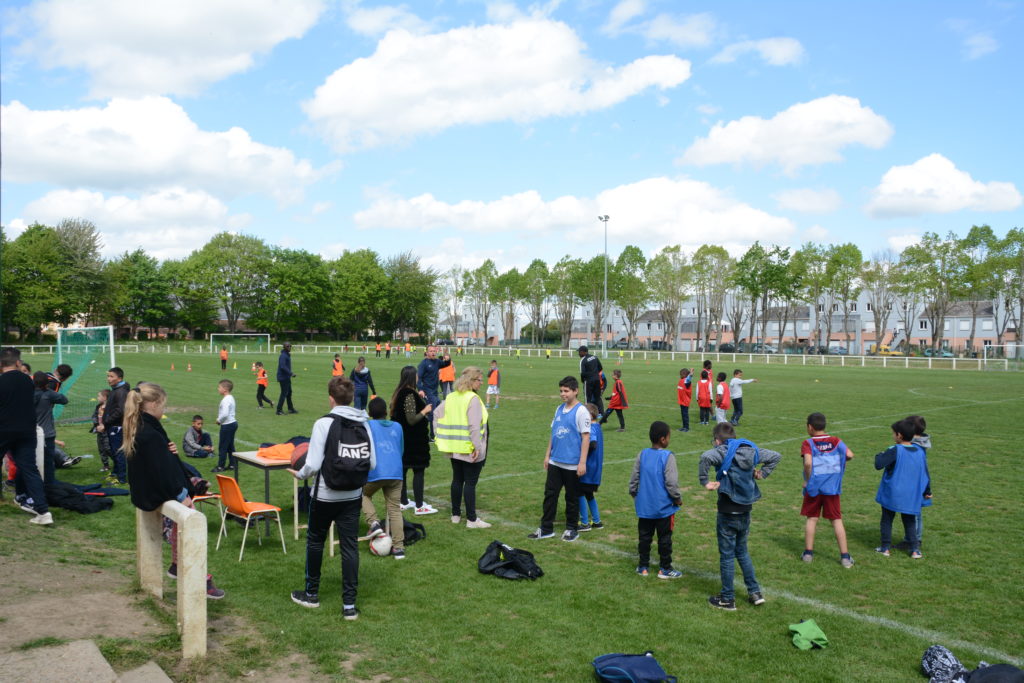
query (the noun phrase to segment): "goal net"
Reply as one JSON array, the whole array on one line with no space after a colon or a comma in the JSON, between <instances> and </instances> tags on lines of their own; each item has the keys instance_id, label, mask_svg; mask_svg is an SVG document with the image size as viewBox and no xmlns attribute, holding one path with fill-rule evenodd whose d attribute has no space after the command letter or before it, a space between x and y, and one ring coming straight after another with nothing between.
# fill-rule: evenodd
<instances>
[{"instance_id":1,"label":"goal net","mask_svg":"<svg viewBox=\"0 0 1024 683\"><path fill-rule=\"evenodd\" d=\"M53 374L57 375L57 368L62 365L70 366L72 373L60 386L60 392L69 398L68 404L54 406L54 417L58 424L65 424L89 421L96 406L96 395L100 390L109 388L106 381L107 371L116 365L112 325L101 327L63 328L57 329L57 340L55 362Z\"/></svg>"},{"instance_id":2,"label":"goal net","mask_svg":"<svg viewBox=\"0 0 1024 683\"><path fill-rule=\"evenodd\" d=\"M1024 363L1024 342L999 345L985 345L981 347L982 353L978 356L984 358L987 364L993 361L998 361L1007 360L1011 365ZM1002 367L1000 364L995 365Z\"/></svg>"},{"instance_id":3,"label":"goal net","mask_svg":"<svg viewBox=\"0 0 1024 683\"><path fill-rule=\"evenodd\" d=\"M268 353L271 349L271 339L269 334L212 333L209 338L211 354L218 352L225 347L229 353Z\"/></svg>"}]
</instances>

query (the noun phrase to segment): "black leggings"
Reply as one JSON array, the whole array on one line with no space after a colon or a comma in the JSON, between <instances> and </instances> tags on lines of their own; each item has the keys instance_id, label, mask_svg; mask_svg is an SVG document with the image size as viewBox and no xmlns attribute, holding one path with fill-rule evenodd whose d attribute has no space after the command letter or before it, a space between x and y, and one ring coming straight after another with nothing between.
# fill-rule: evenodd
<instances>
[{"instance_id":1,"label":"black leggings","mask_svg":"<svg viewBox=\"0 0 1024 683\"><path fill-rule=\"evenodd\" d=\"M273 408L274 405L273 401L269 399L266 395L266 386L262 385L257 385L257 396L258 406L262 407L264 401Z\"/></svg>"},{"instance_id":2,"label":"black leggings","mask_svg":"<svg viewBox=\"0 0 1024 683\"><path fill-rule=\"evenodd\" d=\"M403 505L409 503L406 481L406 476L410 469L413 471L413 489L415 500L417 507L422 507L424 499L424 476L425 468L410 468L403 468L403 479L401 495L401 501Z\"/></svg>"},{"instance_id":3,"label":"black leggings","mask_svg":"<svg viewBox=\"0 0 1024 683\"><path fill-rule=\"evenodd\" d=\"M486 461L468 462L452 458L451 462L452 468L452 478L450 496L453 516L461 516L461 504L464 498L466 515L469 522L477 520L476 509L476 486L482 469Z\"/></svg>"}]
</instances>

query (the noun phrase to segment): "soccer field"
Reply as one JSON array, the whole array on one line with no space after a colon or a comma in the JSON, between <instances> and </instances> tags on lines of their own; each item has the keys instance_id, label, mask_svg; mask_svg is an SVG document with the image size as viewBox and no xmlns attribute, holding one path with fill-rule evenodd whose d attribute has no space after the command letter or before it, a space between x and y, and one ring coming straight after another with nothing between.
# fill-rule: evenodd
<instances>
[{"instance_id":1,"label":"soccer field","mask_svg":"<svg viewBox=\"0 0 1024 683\"><path fill-rule=\"evenodd\" d=\"M697 458L710 444L710 427L699 427L694 404L689 433L672 432L671 448L678 460L684 505L676 517L673 557L684 578L669 582L635 575L636 520L627 488L630 467L654 419L681 426L675 391L680 366L666 361L626 361L621 367L630 402L625 433L616 433L614 416L606 427L604 476L598 496L604 529L584 534L578 543L524 538L539 522L544 476L542 462L560 377L579 374L575 361L502 358L502 406L491 414L491 447L478 489L479 514L495 526L482 532L449 523L449 464L436 454L426 474L428 499L440 513L415 519L427 525L428 539L410 547L403 563L361 552L358 622L342 622L337 558L326 558L320 610L304 610L291 603L288 592L303 586L304 541L291 538L291 479L284 472L272 472L271 502L285 507L287 555L272 538L261 547L251 541L241 564L237 560L241 532L236 525L219 551L213 551L218 523L210 519L210 569L229 598L210 605L211 614L238 614L264 635L228 665L248 670L296 651L306 654L325 675L438 680L580 680L591 676L589 662L601 653L654 651L666 670L684 680L908 680L919 678L920 655L931 643L945 644L971 668L979 661L1023 663L1023 592L1014 576L1022 560L1022 471L1016 460L1024 433L1024 376L1019 373L830 367L715 365L730 376L735 366L760 382L744 386L745 414L737 434L784 454L778 469L760 485L764 498L753 507L750 551L768 603L756 608L748 604L737 569L737 612L714 611L705 599L719 590L714 495L697 484ZM179 442L194 413L201 413L216 438L217 379L233 379L239 419L238 448L309 434L313 420L327 411L326 386L332 354L293 354L295 415L275 416L273 410L257 410L251 361L263 360L272 376L268 394L276 403L275 357L235 356L239 368L222 373L214 355L126 354L117 357L130 385L142 380L161 383L169 393L167 432ZM877 555L879 507L873 500L879 479L872 458L893 443L889 424L911 413L925 416L933 445L928 457L935 505L924 510L923 560ZM847 467L841 501L855 567L842 569L830 526L819 524L814 563L803 564L800 443L806 437L805 417L815 410L828 415L829 432L844 439L856 456ZM534 582L510 582L477 573L476 560L493 539L533 551L546 576ZM55 528L39 531L57 536L64 524L91 531L102 544L134 546L134 509L120 498L112 512L83 516L57 510ZM791 645L788 624L813 617L831 641L825 650L804 652ZM368 360L379 395L389 398L405 358ZM95 453L95 443L85 424L59 428L72 454ZM262 499L263 473L241 464L241 485L249 498ZM76 484L100 480L94 458L59 476ZM488 356L456 357L457 366L486 365ZM49 368L46 356L26 358L38 368ZM3 524L19 518L5 505ZM204 476L215 465L199 460Z\"/></svg>"}]
</instances>

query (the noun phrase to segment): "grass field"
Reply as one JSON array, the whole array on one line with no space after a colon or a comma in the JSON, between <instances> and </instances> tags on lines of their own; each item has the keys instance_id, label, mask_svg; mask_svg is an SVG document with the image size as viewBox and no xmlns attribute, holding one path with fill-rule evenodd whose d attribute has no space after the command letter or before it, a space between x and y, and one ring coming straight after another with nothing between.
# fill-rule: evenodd
<instances>
[{"instance_id":1,"label":"grass field","mask_svg":"<svg viewBox=\"0 0 1024 683\"><path fill-rule=\"evenodd\" d=\"M625 434L607 428L604 477L598 497L605 529L584 534L579 543L524 538L538 524L544 477L541 464L560 377L578 372L572 360L505 359L501 408L493 413L491 449L477 492L481 516L496 524L486 532L452 526L447 515L450 466L437 456L427 471L427 498L442 512L416 520L426 523L429 539L409 548L405 562L373 557L362 548L358 622L341 621L338 559L326 564L319 611L304 610L290 603L289 592L303 585L304 541L295 542L286 526L287 555L273 541L248 547L243 563L236 562L241 534L234 529L219 553L213 550L217 525L210 519L210 569L229 598L209 605L212 613L241 615L264 633L265 642L218 656L223 666L240 674L294 651L303 652L324 675L434 680L581 680L591 676L589 662L600 653L654 651L670 674L707 680L918 680L921 653L932 643L946 644L971 668L981 659L1017 663L1024 659L1023 592L1018 578L1024 517L1019 500L1024 481L1018 461L1024 430L1024 374L1003 372L745 365L745 376L761 380L744 388L746 411L739 434L784 454L780 466L761 486L764 497L754 508L750 549L768 603L756 609L748 604L738 575L738 612L719 612L705 602L719 588L714 496L697 484L697 460L710 443L709 426L671 434L685 498L674 533L674 564L686 574L680 581L660 581L635 575L636 523L627 483L630 467L654 419L680 426L674 392L679 368L666 362L627 361L621 368L630 400ZM890 423L914 412L926 416L934 447L928 456L935 504L924 512L924 560L877 555L879 513L873 455L891 444ZM830 432L843 438L857 456L847 467L842 504L855 568L842 569L830 527L819 525L814 564L800 562L803 534L799 446L811 411L822 411L830 418ZM326 387L330 355L295 355L295 402L300 414L280 417L255 407L255 384L247 356L237 356L240 369L225 373L237 386L240 449L308 433L313 420L327 410ZM129 382L156 381L170 393L167 429L178 440L195 412L203 413L211 427L216 414L219 362L212 356L149 353L118 356ZM478 574L475 561L493 538L533 551L546 575L535 582L509 582ZM91 531L99 543L127 549L134 545L133 508L120 498L112 512L84 517L57 510L55 527L37 531L56 538L64 524ZM814 618L831 640L825 650L801 652L789 642L788 624ZM378 392L389 397L405 359L370 362ZM94 439L84 425L60 429L73 454L95 453ZM291 480L285 473L272 473L272 500L291 514ZM241 465L241 485L251 499L262 499L262 472ZM59 474L70 482L98 481L96 459ZM25 516L10 504L0 507L0 524L21 523ZM35 355L32 365L44 368L48 359Z\"/></svg>"}]
</instances>

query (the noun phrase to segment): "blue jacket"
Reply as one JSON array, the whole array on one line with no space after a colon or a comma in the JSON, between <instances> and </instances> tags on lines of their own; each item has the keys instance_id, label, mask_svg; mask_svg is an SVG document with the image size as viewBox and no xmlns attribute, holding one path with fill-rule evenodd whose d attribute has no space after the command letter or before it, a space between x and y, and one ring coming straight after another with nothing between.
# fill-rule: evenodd
<instances>
[{"instance_id":1,"label":"blue jacket","mask_svg":"<svg viewBox=\"0 0 1024 683\"><path fill-rule=\"evenodd\" d=\"M432 397L436 398L439 382L439 371L441 367L445 367L451 364L451 361L447 361L437 358L432 359L424 358L417 368L418 376L417 388L423 391Z\"/></svg>"},{"instance_id":2,"label":"blue jacket","mask_svg":"<svg viewBox=\"0 0 1024 683\"><path fill-rule=\"evenodd\" d=\"M403 429L399 423L388 420L370 420L365 422L370 430L376 452L376 466L370 470L367 481L371 482L383 480L401 480L403 476L402 458L404 447Z\"/></svg>"},{"instance_id":3,"label":"blue jacket","mask_svg":"<svg viewBox=\"0 0 1024 683\"><path fill-rule=\"evenodd\" d=\"M290 354L287 351L283 350L279 356L276 377L276 381L290 380L293 376Z\"/></svg>"}]
</instances>

